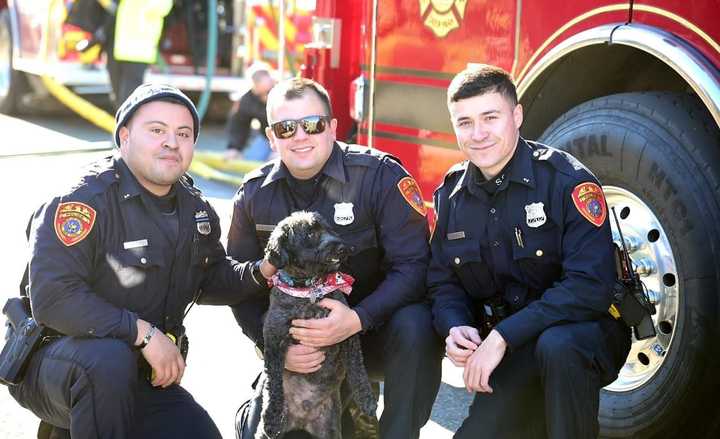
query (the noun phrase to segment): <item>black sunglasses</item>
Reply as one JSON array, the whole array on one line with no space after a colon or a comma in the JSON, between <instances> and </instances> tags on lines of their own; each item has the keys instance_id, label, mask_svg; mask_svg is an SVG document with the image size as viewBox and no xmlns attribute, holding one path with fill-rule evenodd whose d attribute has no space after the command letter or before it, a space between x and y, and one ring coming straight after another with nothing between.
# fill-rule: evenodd
<instances>
[{"instance_id":1,"label":"black sunglasses","mask_svg":"<svg viewBox=\"0 0 720 439\"><path fill-rule=\"evenodd\" d=\"M319 134L325 131L325 130L330 119L326 116L322 116L317 115L313 116L308 116L301 119L293 120L284 120L272 124L271 128L276 137L283 139L288 139L294 136L298 128L298 124L302 126L303 131L308 135Z\"/></svg>"}]
</instances>

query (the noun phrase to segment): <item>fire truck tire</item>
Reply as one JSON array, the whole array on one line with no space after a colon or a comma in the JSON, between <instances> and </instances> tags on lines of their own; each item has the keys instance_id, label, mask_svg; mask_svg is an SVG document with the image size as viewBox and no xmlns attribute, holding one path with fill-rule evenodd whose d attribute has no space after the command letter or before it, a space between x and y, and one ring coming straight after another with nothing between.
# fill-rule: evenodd
<instances>
[{"instance_id":1,"label":"fire truck tire","mask_svg":"<svg viewBox=\"0 0 720 439\"><path fill-rule=\"evenodd\" d=\"M9 114L15 113L18 109L18 101L25 87L25 79L22 73L14 69L12 63L12 45L13 45L9 11L7 9L0 11L0 113Z\"/></svg>"},{"instance_id":2,"label":"fire truck tire","mask_svg":"<svg viewBox=\"0 0 720 439\"><path fill-rule=\"evenodd\" d=\"M595 99L579 105L560 117L541 136L540 141L571 153L592 170L604 186L609 206L615 205L622 222L623 233L636 239L630 250L634 265L644 267L645 273L641 278L651 292L658 311L654 319L658 336L646 341L636 341L617 380L601 392L599 420L602 437L623 438L689 437L718 437L717 389L720 384L719 364L720 354L719 331L720 253L720 136L717 125L695 96L676 93L646 92L619 94Z\"/></svg>"}]
</instances>

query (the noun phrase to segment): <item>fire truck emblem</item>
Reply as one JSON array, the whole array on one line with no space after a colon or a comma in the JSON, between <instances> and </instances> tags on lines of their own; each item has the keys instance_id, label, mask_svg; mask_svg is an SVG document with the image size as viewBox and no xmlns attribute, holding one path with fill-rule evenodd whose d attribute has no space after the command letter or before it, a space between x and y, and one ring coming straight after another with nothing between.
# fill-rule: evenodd
<instances>
[{"instance_id":1,"label":"fire truck emblem","mask_svg":"<svg viewBox=\"0 0 720 439\"><path fill-rule=\"evenodd\" d=\"M436 36L441 38L446 36L450 32L459 27L461 22L464 17L465 10L468 0L419 0L420 8L420 14L424 24L431 29Z\"/></svg>"}]
</instances>

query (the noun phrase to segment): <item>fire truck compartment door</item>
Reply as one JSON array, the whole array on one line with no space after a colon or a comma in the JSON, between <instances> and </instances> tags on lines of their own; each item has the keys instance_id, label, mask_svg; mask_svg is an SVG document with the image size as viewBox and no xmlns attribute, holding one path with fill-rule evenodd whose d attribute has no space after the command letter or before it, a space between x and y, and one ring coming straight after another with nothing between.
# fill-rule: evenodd
<instances>
[{"instance_id":1,"label":"fire truck compartment door","mask_svg":"<svg viewBox=\"0 0 720 439\"><path fill-rule=\"evenodd\" d=\"M312 24L312 42L307 47L318 49L330 49L330 68L338 68L340 64L340 48L341 26L341 20L336 18L327 18L313 17Z\"/></svg>"}]
</instances>

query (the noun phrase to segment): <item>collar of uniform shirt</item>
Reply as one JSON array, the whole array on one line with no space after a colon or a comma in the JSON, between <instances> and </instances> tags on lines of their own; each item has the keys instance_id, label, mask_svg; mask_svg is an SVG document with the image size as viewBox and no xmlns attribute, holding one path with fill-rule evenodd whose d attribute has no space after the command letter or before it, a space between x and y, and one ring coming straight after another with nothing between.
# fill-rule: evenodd
<instances>
[{"instance_id":1,"label":"collar of uniform shirt","mask_svg":"<svg viewBox=\"0 0 720 439\"><path fill-rule=\"evenodd\" d=\"M320 172L342 183L347 183L347 178L344 166L343 153L338 143L336 142L333 147L332 153L323 167ZM276 181L289 178L291 175L289 171L279 158L276 158L273 166L264 180L262 186L262 188Z\"/></svg>"},{"instance_id":2,"label":"collar of uniform shirt","mask_svg":"<svg viewBox=\"0 0 720 439\"><path fill-rule=\"evenodd\" d=\"M494 193L496 189L502 190L506 188L510 180L534 188L534 173L532 167L532 150L529 144L523 139L519 137L517 147L512 158L498 175L499 176L504 175L502 183L498 186L494 181L488 181L474 164L469 161L462 176L449 196L453 196L462 189L466 189L471 193L476 194L477 186L481 186L488 194Z\"/></svg>"},{"instance_id":3,"label":"collar of uniform shirt","mask_svg":"<svg viewBox=\"0 0 720 439\"><path fill-rule=\"evenodd\" d=\"M519 137L517 147L514 156L515 157L511 160L512 166L506 170L506 177L515 182L534 188L535 186L535 181L532 163L532 147L521 137Z\"/></svg>"},{"instance_id":4,"label":"collar of uniform shirt","mask_svg":"<svg viewBox=\"0 0 720 439\"><path fill-rule=\"evenodd\" d=\"M142 191L139 183L126 164L121 158L117 157L115 160L115 168L119 181L120 196L123 201L141 195Z\"/></svg>"}]
</instances>

